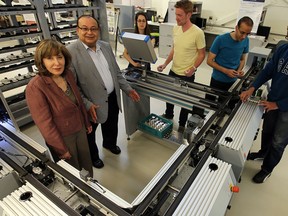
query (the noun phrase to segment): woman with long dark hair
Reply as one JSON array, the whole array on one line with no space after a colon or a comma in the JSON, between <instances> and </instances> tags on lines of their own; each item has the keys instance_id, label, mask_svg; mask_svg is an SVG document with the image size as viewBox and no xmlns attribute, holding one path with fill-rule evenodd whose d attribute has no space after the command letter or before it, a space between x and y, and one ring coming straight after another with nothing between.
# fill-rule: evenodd
<instances>
[{"instance_id":1,"label":"woman with long dark hair","mask_svg":"<svg viewBox=\"0 0 288 216\"><path fill-rule=\"evenodd\" d=\"M138 12L135 16L135 30L134 32L138 34L149 35L154 48L155 41L155 37L154 39L150 34L151 33L148 25L147 16L145 12ZM141 62L133 59L130 56L126 48L125 47L123 55L125 59L129 62L128 68L134 67L138 68L142 67ZM148 64L146 69L151 71L151 67L150 63L146 63Z\"/></svg>"}]
</instances>

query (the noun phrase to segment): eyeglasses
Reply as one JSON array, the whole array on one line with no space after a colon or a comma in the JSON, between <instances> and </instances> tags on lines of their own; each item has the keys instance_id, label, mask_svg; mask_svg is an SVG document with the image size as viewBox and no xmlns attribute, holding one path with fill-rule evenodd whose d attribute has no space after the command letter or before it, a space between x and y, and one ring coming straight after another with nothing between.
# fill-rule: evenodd
<instances>
[{"instance_id":1,"label":"eyeglasses","mask_svg":"<svg viewBox=\"0 0 288 216\"><path fill-rule=\"evenodd\" d=\"M240 29L242 27L238 27L237 25L237 28L238 32L242 35L249 36L247 35L251 34L251 30L247 32L247 30L245 31L241 30L244 28Z\"/></svg>"},{"instance_id":2,"label":"eyeglasses","mask_svg":"<svg viewBox=\"0 0 288 216\"><path fill-rule=\"evenodd\" d=\"M99 29L100 28L94 27L89 28L85 27L79 27L78 25L79 30L80 29L85 33L90 31L94 33L96 33Z\"/></svg>"},{"instance_id":3,"label":"eyeglasses","mask_svg":"<svg viewBox=\"0 0 288 216\"><path fill-rule=\"evenodd\" d=\"M242 30L238 29L240 34L243 35L247 35L247 37L250 33L251 32L240 31Z\"/></svg>"}]
</instances>

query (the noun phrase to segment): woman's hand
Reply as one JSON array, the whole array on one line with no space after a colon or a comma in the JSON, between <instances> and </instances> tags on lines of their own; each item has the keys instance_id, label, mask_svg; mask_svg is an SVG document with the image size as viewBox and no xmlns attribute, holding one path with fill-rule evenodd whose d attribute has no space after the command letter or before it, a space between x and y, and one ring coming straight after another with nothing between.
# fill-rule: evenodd
<instances>
[{"instance_id":1,"label":"woman's hand","mask_svg":"<svg viewBox=\"0 0 288 216\"><path fill-rule=\"evenodd\" d=\"M141 63L137 62L136 62L132 65L135 67L141 68L142 67Z\"/></svg>"},{"instance_id":2,"label":"woman's hand","mask_svg":"<svg viewBox=\"0 0 288 216\"><path fill-rule=\"evenodd\" d=\"M64 155L59 156L59 158L63 159L67 159L68 160L72 157L69 151L68 151L63 154Z\"/></svg>"},{"instance_id":3,"label":"woman's hand","mask_svg":"<svg viewBox=\"0 0 288 216\"><path fill-rule=\"evenodd\" d=\"M92 126L88 126L90 127L87 127L87 134L90 134L92 131Z\"/></svg>"}]
</instances>

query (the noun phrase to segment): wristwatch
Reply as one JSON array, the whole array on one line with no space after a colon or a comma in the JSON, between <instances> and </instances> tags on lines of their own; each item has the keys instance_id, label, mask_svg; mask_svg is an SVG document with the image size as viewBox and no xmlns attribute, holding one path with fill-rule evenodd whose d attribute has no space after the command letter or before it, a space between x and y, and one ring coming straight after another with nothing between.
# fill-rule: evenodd
<instances>
[{"instance_id":1,"label":"wristwatch","mask_svg":"<svg viewBox=\"0 0 288 216\"><path fill-rule=\"evenodd\" d=\"M194 66L191 67L194 69L194 72L198 71L196 70L198 69Z\"/></svg>"}]
</instances>

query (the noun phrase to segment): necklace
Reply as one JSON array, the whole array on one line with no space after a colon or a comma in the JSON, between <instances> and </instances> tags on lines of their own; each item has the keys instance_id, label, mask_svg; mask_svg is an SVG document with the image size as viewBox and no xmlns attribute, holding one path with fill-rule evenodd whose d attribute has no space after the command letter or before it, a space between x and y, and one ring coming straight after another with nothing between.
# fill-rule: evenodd
<instances>
[{"instance_id":1,"label":"necklace","mask_svg":"<svg viewBox=\"0 0 288 216\"><path fill-rule=\"evenodd\" d=\"M61 76L57 78L52 78L59 88L61 88L62 91L68 96L69 96L71 92L70 87L65 78Z\"/></svg>"},{"instance_id":2,"label":"necklace","mask_svg":"<svg viewBox=\"0 0 288 216\"><path fill-rule=\"evenodd\" d=\"M66 82L67 87L65 93L67 96L70 96L71 92L70 85ZM66 81L66 80L65 79L65 81Z\"/></svg>"}]
</instances>

